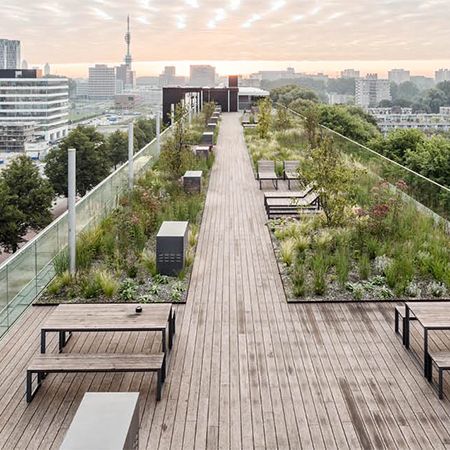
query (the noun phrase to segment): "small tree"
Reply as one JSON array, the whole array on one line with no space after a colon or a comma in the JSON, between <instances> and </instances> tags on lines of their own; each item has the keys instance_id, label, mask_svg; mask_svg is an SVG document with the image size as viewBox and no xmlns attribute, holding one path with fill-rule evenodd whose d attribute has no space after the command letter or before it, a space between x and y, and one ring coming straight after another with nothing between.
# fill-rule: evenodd
<instances>
[{"instance_id":1,"label":"small tree","mask_svg":"<svg viewBox=\"0 0 450 450\"><path fill-rule=\"evenodd\" d=\"M304 124L305 130L310 147L313 148L317 146L318 142L319 131L320 121L320 114L318 108L315 106L309 106L304 113L305 117Z\"/></svg>"},{"instance_id":2,"label":"small tree","mask_svg":"<svg viewBox=\"0 0 450 450\"><path fill-rule=\"evenodd\" d=\"M287 109L281 106L277 108L277 112L274 125L276 130L286 130L292 127L292 122Z\"/></svg>"},{"instance_id":3,"label":"small tree","mask_svg":"<svg viewBox=\"0 0 450 450\"><path fill-rule=\"evenodd\" d=\"M108 137L107 141L108 155L114 168L127 161L128 157L128 134L122 131L117 130Z\"/></svg>"},{"instance_id":4,"label":"small tree","mask_svg":"<svg viewBox=\"0 0 450 450\"><path fill-rule=\"evenodd\" d=\"M213 102L208 102L203 105L203 111L202 111L204 115L204 125L207 126L211 117L215 110L215 103Z\"/></svg>"},{"instance_id":5,"label":"small tree","mask_svg":"<svg viewBox=\"0 0 450 450\"><path fill-rule=\"evenodd\" d=\"M346 217L346 210L351 206L353 198L353 192L352 187L354 183L355 173L345 162L340 151L334 144L331 138L326 137L320 143L316 148L310 149L303 174L308 182L312 184L314 190L320 194L320 201L329 226L338 226L344 224Z\"/></svg>"},{"instance_id":6,"label":"small tree","mask_svg":"<svg viewBox=\"0 0 450 450\"><path fill-rule=\"evenodd\" d=\"M10 165L3 171L2 177L10 193L13 197L13 203L23 215L23 219L19 226L19 230L22 236L30 229L38 230L43 228L49 224L52 220L51 208L54 197L54 192L49 182L40 175L39 170L30 158L25 155L21 155L12 161Z\"/></svg>"},{"instance_id":7,"label":"small tree","mask_svg":"<svg viewBox=\"0 0 450 450\"><path fill-rule=\"evenodd\" d=\"M79 126L70 133L62 142L59 147L50 151L46 159L45 173L56 192L61 195L67 196L68 182L67 178L68 174L68 148L76 148L76 165L77 191L79 195L84 196L87 192L98 184L109 175L111 163L103 135L97 132L94 127L87 127Z\"/></svg>"},{"instance_id":8,"label":"small tree","mask_svg":"<svg viewBox=\"0 0 450 450\"><path fill-rule=\"evenodd\" d=\"M270 128L272 121L272 104L270 98L266 98L259 101L258 106L259 110L258 119L257 130L260 138L263 139L267 138Z\"/></svg>"},{"instance_id":9,"label":"small tree","mask_svg":"<svg viewBox=\"0 0 450 450\"><path fill-rule=\"evenodd\" d=\"M4 180L0 178L0 246L5 250L15 252L18 248L21 241L22 243L22 236L21 225L24 220L24 215L20 212L15 203L17 202L17 197L11 194Z\"/></svg>"},{"instance_id":10,"label":"small tree","mask_svg":"<svg viewBox=\"0 0 450 450\"><path fill-rule=\"evenodd\" d=\"M175 111L175 122L173 135L165 142L161 151L160 162L162 166L166 169L171 179L177 179L181 177L187 169L189 164L192 160L192 153L190 149L189 138L189 134L184 122L183 118L186 112L184 107L180 104L178 104Z\"/></svg>"}]
</instances>

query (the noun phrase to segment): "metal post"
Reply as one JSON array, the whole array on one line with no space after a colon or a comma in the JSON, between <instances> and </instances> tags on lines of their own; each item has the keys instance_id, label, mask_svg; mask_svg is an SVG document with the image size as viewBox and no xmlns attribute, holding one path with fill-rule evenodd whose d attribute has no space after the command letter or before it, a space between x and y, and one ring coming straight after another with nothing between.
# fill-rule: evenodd
<instances>
[{"instance_id":1,"label":"metal post","mask_svg":"<svg viewBox=\"0 0 450 450\"><path fill-rule=\"evenodd\" d=\"M189 124L191 124L192 120L192 98L190 92L188 95L188 114Z\"/></svg>"},{"instance_id":2,"label":"metal post","mask_svg":"<svg viewBox=\"0 0 450 450\"><path fill-rule=\"evenodd\" d=\"M69 269L71 274L75 276L76 270L76 210L75 206L76 200L76 150L72 148L68 150L68 233L69 255Z\"/></svg>"},{"instance_id":3,"label":"metal post","mask_svg":"<svg viewBox=\"0 0 450 450\"><path fill-rule=\"evenodd\" d=\"M157 148L157 153L159 156L161 149L161 114L159 106L156 115L156 128Z\"/></svg>"},{"instance_id":4,"label":"metal post","mask_svg":"<svg viewBox=\"0 0 450 450\"><path fill-rule=\"evenodd\" d=\"M171 104L171 118L170 116L171 122L171 127L174 123L175 109L175 105L173 104Z\"/></svg>"},{"instance_id":5,"label":"metal post","mask_svg":"<svg viewBox=\"0 0 450 450\"><path fill-rule=\"evenodd\" d=\"M134 125L132 121L129 125L128 132L128 186L130 190L133 189L134 181L134 168L133 163L134 163L133 159L134 151Z\"/></svg>"},{"instance_id":6,"label":"metal post","mask_svg":"<svg viewBox=\"0 0 450 450\"><path fill-rule=\"evenodd\" d=\"M228 90L228 112L230 112L230 90Z\"/></svg>"},{"instance_id":7,"label":"metal post","mask_svg":"<svg viewBox=\"0 0 450 450\"><path fill-rule=\"evenodd\" d=\"M200 97L199 112L203 110L203 100L204 102L203 93L203 88L200 92Z\"/></svg>"}]
</instances>

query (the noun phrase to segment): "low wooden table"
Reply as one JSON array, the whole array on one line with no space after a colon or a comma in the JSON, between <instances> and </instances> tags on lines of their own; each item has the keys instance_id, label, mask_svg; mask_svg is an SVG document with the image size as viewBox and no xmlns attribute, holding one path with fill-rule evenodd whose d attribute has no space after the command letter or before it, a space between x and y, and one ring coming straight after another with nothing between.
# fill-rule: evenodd
<instances>
[{"instance_id":1,"label":"low wooden table","mask_svg":"<svg viewBox=\"0 0 450 450\"><path fill-rule=\"evenodd\" d=\"M61 352L73 332L144 332L153 331L162 333L162 351L165 355L167 351L166 340L166 331L168 327L169 349L171 349L175 332L175 313L171 304L146 304L142 305L132 304L97 304L93 305L79 304L64 304L58 306L41 327L41 353L46 353L46 335L50 332L59 332L59 351ZM136 312L137 305L143 308L141 313ZM68 339L65 334L69 333Z\"/></svg>"},{"instance_id":2,"label":"low wooden table","mask_svg":"<svg viewBox=\"0 0 450 450\"><path fill-rule=\"evenodd\" d=\"M424 372L424 376L430 380L431 370L431 359L428 350L428 343L429 331L438 330L450 330L450 302L425 302L421 303L411 302L407 302L405 305L405 319L404 342L405 347L409 349L410 343L410 322L412 314L424 329L424 343L423 350Z\"/></svg>"}]
</instances>

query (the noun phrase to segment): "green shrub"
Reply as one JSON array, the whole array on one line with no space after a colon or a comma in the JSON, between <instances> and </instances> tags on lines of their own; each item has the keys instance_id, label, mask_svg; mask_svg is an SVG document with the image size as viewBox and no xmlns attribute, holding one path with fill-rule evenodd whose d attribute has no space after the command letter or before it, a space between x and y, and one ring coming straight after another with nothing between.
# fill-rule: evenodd
<instances>
[{"instance_id":1,"label":"green shrub","mask_svg":"<svg viewBox=\"0 0 450 450\"><path fill-rule=\"evenodd\" d=\"M102 287L99 282L98 278L93 274L89 273L81 278L80 283L80 291L82 296L87 299L98 298L102 293Z\"/></svg>"},{"instance_id":2,"label":"green shrub","mask_svg":"<svg viewBox=\"0 0 450 450\"><path fill-rule=\"evenodd\" d=\"M97 270L94 274L95 281L98 285L104 295L108 298L112 298L118 291L119 287L119 283L116 279L113 274L105 270Z\"/></svg>"},{"instance_id":3,"label":"green shrub","mask_svg":"<svg viewBox=\"0 0 450 450\"><path fill-rule=\"evenodd\" d=\"M366 254L362 254L359 258L358 263L358 267L359 275L362 280L366 280L369 278L371 270L370 260L368 255Z\"/></svg>"},{"instance_id":4,"label":"green shrub","mask_svg":"<svg viewBox=\"0 0 450 450\"><path fill-rule=\"evenodd\" d=\"M73 282L73 278L69 272L67 271L57 275L49 285L47 289L47 292L52 295L56 295L60 293L66 287L70 286Z\"/></svg>"},{"instance_id":5,"label":"green shrub","mask_svg":"<svg viewBox=\"0 0 450 450\"><path fill-rule=\"evenodd\" d=\"M300 264L296 264L293 269L291 273L291 279L293 288L293 295L297 298L304 297L306 293L306 284L305 269L304 265Z\"/></svg>"},{"instance_id":6,"label":"green shrub","mask_svg":"<svg viewBox=\"0 0 450 450\"><path fill-rule=\"evenodd\" d=\"M315 294L321 295L325 294L326 290L326 276L329 266L329 262L327 256L322 252L317 252L313 257L311 263L311 267L313 274L313 285Z\"/></svg>"},{"instance_id":7,"label":"green shrub","mask_svg":"<svg viewBox=\"0 0 450 450\"><path fill-rule=\"evenodd\" d=\"M154 251L148 250L143 252L142 256L141 261L143 265L152 277L156 275L158 273L157 269L156 258L156 254Z\"/></svg>"},{"instance_id":8,"label":"green shrub","mask_svg":"<svg viewBox=\"0 0 450 450\"><path fill-rule=\"evenodd\" d=\"M53 265L56 275L61 275L67 271L69 270L69 259L68 250L67 248L63 250L56 254L53 260Z\"/></svg>"},{"instance_id":9,"label":"green shrub","mask_svg":"<svg viewBox=\"0 0 450 450\"><path fill-rule=\"evenodd\" d=\"M286 240L281 242L280 247L280 255L283 262L285 265L290 266L293 262L295 255L296 241L292 238L290 238Z\"/></svg>"},{"instance_id":10,"label":"green shrub","mask_svg":"<svg viewBox=\"0 0 450 450\"><path fill-rule=\"evenodd\" d=\"M135 281L130 279L125 279L121 284L119 288L119 294L122 300L129 302L134 300L136 298L137 292L137 285Z\"/></svg>"},{"instance_id":11,"label":"green shrub","mask_svg":"<svg viewBox=\"0 0 450 450\"><path fill-rule=\"evenodd\" d=\"M351 265L350 260L350 255L349 248L345 245L339 245L336 252L335 257L335 263L336 271L339 282L343 287L348 280L348 277L350 270Z\"/></svg>"}]
</instances>

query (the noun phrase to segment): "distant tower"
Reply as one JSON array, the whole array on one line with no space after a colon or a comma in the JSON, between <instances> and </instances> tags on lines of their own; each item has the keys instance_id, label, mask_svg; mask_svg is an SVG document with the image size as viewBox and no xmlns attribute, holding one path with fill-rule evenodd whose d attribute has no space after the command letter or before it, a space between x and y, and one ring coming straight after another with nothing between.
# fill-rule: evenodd
<instances>
[{"instance_id":1,"label":"distant tower","mask_svg":"<svg viewBox=\"0 0 450 450\"><path fill-rule=\"evenodd\" d=\"M23 70L27 70L29 66L27 61L24 59L22 62L22 68Z\"/></svg>"},{"instance_id":2,"label":"distant tower","mask_svg":"<svg viewBox=\"0 0 450 450\"><path fill-rule=\"evenodd\" d=\"M47 62L44 67L44 75L46 76L50 75L50 71L51 71L49 63Z\"/></svg>"},{"instance_id":3,"label":"distant tower","mask_svg":"<svg viewBox=\"0 0 450 450\"><path fill-rule=\"evenodd\" d=\"M130 29L130 17L128 14L127 19L127 32L125 35L125 41L127 45L127 53L124 60L126 65L131 69L132 59L132 57L130 51L131 36Z\"/></svg>"}]
</instances>

